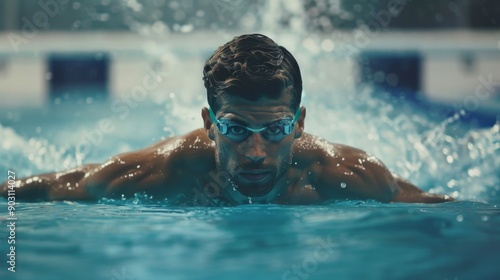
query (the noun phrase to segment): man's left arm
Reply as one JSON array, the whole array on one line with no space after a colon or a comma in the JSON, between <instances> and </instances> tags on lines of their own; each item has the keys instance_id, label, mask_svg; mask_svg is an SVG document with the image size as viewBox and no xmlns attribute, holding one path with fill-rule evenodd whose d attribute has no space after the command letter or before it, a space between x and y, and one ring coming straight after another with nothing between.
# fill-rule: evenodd
<instances>
[{"instance_id":1,"label":"man's left arm","mask_svg":"<svg viewBox=\"0 0 500 280\"><path fill-rule=\"evenodd\" d=\"M384 164L377 160L374 160L368 164L364 165L366 174L365 177L372 178L369 183L362 187L366 189L373 189L381 191L383 193L392 192L392 197L389 202L421 203L437 203L453 201L455 200L448 195L434 194L428 193L409 182L391 173Z\"/></svg>"},{"instance_id":2,"label":"man's left arm","mask_svg":"<svg viewBox=\"0 0 500 280\"><path fill-rule=\"evenodd\" d=\"M394 178L398 189L395 196L393 197L392 202L422 203L433 203L450 202L455 200L451 196L438 194L433 194L425 192L409 182L403 179L399 178L395 176Z\"/></svg>"},{"instance_id":3,"label":"man's left arm","mask_svg":"<svg viewBox=\"0 0 500 280\"><path fill-rule=\"evenodd\" d=\"M436 203L454 201L452 197L445 195L427 193L405 180L393 175L381 161L361 150L352 147L336 144L332 144L332 149L338 153L333 157L329 156L323 162L320 174L320 185L329 186L325 192L326 196L332 198L369 199L374 199L383 202L429 203Z\"/></svg>"}]
</instances>

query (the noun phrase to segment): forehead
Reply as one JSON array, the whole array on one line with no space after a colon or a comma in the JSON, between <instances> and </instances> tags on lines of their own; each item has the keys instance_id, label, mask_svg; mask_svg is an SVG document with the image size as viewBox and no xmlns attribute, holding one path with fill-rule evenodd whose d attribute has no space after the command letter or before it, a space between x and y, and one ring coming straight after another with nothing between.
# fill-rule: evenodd
<instances>
[{"instance_id":1,"label":"forehead","mask_svg":"<svg viewBox=\"0 0 500 280\"><path fill-rule=\"evenodd\" d=\"M259 124L280 119L287 116L292 116L293 118L294 113L290 107L290 98L285 97L277 99L272 99L265 97L260 98L254 101L248 100L240 97L229 95L222 95L219 101L220 107L217 113L217 117L222 117L231 118L254 124Z\"/></svg>"}]
</instances>

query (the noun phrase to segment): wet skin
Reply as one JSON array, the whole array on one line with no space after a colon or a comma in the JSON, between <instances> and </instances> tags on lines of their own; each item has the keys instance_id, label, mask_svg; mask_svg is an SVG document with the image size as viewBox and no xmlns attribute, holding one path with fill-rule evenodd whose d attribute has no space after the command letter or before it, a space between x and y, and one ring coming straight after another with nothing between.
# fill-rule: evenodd
<instances>
[{"instance_id":1,"label":"wet skin","mask_svg":"<svg viewBox=\"0 0 500 280\"><path fill-rule=\"evenodd\" d=\"M207 108L202 109L204 127L181 136L172 137L141 150L123 154L113 157L103 164L88 164L64 172L44 174L16 181L15 191L17 200L81 200L96 201L104 197L111 198L132 197L135 193L144 192L156 199L166 199L174 200L183 205L234 205L250 203L299 204L316 204L331 200L356 199L373 199L383 202L413 202L432 203L454 201L450 196L426 193L410 183L391 174L379 160L363 151L352 147L332 143L304 132L306 109L302 107L300 116L292 132L279 142L268 141L259 133L252 133L247 139L236 143L220 133L210 119ZM247 127L258 128L285 117L293 117L294 113L287 99L274 99L263 98L256 101L250 101L236 97L224 96L221 101L221 106L215 114L217 118L229 118L244 123ZM1 187L3 197L7 197L8 186L6 181Z\"/></svg>"}]
</instances>

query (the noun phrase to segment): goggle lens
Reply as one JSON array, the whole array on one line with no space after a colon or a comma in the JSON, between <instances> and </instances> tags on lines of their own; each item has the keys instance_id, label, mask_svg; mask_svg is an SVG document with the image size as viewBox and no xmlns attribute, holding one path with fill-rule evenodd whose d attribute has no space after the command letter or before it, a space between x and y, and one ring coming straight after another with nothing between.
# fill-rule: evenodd
<instances>
[{"instance_id":1,"label":"goggle lens","mask_svg":"<svg viewBox=\"0 0 500 280\"><path fill-rule=\"evenodd\" d=\"M219 120L216 119L210 107L210 116L212 120L216 125L220 133L224 135L235 142L239 142L244 140L252 133L260 133L267 141L277 142L283 139L293 131L294 125L297 120L300 113L300 108L298 108L296 113L293 119L289 118L286 118L264 127L255 129L251 128L235 123L228 119L223 118Z\"/></svg>"}]
</instances>

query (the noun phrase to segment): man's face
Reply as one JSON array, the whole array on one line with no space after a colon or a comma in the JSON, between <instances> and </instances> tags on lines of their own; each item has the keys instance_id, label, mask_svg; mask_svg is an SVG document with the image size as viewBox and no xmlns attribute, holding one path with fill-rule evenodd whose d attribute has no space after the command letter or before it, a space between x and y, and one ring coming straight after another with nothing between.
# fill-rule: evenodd
<instances>
[{"instance_id":1,"label":"man's face","mask_svg":"<svg viewBox=\"0 0 500 280\"><path fill-rule=\"evenodd\" d=\"M216 151L215 159L216 159L217 170L227 172L231 180L237 187L238 191L247 196L261 196L268 193L291 165L294 140L302 135L303 127L303 116L300 117L292 132L279 141L271 141L267 139L260 133L252 133L245 139L241 141L235 141L220 133L205 111L204 115L205 127L210 138L215 141ZM221 108L215 113L216 119L230 120L251 128L260 128L286 118L293 118L295 113L290 107L290 102L288 98L273 99L263 98L256 101L251 101L231 95L222 95L220 99Z\"/></svg>"}]
</instances>

